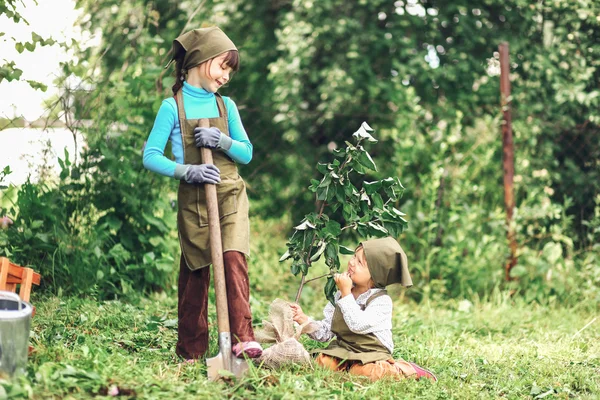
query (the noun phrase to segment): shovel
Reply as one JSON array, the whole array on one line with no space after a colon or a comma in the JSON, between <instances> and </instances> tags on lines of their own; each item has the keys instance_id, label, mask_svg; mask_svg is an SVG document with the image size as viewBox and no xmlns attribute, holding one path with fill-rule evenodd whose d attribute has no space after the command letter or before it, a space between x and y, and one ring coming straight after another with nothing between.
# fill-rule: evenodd
<instances>
[{"instance_id":1,"label":"shovel","mask_svg":"<svg viewBox=\"0 0 600 400\"><path fill-rule=\"evenodd\" d=\"M216 380L228 372L237 377L241 377L249 369L246 361L233 356L232 351L227 298L220 225L217 196L216 184L205 184L206 199L208 216L210 248L213 267L217 313L219 353L214 357L206 359L207 365L207 374L209 379ZM209 148L201 147L202 160L206 164L213 164L212 152ZM208 119L199 119L198 127L210 127Z\"/></svg>"}]
</instances>

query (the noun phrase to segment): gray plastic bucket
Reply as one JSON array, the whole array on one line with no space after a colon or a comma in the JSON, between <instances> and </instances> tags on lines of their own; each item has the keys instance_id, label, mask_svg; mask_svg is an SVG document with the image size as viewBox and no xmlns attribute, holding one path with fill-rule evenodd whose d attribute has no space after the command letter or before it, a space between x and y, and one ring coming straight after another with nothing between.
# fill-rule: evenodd
<instances>
[{"instance_id":1,"label":"gray plastic bucket","mask_svg":"<svg viewBox=\"0 0 600 400\"><path fill-rule=\"evenodd\" d=\"M32 308L30 304L21 300L17 294L6 291L0 291L0 378L5 377L10 377L24 373L26 368L28 352L28 346Z\"/></svg>"}]
</instances>

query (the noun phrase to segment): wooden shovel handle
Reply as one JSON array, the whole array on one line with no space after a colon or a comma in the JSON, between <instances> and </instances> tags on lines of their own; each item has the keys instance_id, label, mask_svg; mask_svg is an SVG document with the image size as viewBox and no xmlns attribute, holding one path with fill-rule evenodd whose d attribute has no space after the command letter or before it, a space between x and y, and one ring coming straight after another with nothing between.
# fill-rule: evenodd
<instances>
[{"instance_id":1,"label":"wooden shovel handle","mask_svg":"<svg viewBox=\"0 0 600 400\"><path fill-rule=\"evenodd\" d=\"M226 284L223 257L220 223L216 185L205 183L205 188L208 218L210 245L211 256L213 267L217 313L218 333L230 332L227 297ZM202 147L201 152L203 163L208 164L213 164L212 151L208 148ZM198 123L198 127L210 127L208 119L200 119Z\"/></svg>"}]
</instances>

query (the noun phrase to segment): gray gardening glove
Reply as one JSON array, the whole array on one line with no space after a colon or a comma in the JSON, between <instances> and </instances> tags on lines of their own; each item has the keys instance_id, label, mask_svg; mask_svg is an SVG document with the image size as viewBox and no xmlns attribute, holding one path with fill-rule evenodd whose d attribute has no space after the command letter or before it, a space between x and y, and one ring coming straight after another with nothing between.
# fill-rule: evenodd
<instances>
[{"instance_id":1,"label":"gray gardening glove","mask_svg":"<svg viewBox=\"0 0 600 400\"><path fill-rule=\"evenodd\" d=\"M196 127L194 130L194 135L196 147L205 147L214 149L227 150L231 148L232 143L232 139L228 136L222 133L218 128L214 127L206 128Z\"/></svg>"},{"instance_id":2,"label":"gray gardening glove","mask_svg":"<svg viewBox=\"0 0 600 400\"><path fill-rule=\"evenodd\" d=\"M185 170L180 176L179 179L184 179L188 183L194 183L199 184L203 183L216 184L220 183L220 172L218 168L214 165L210 164L202 164L198 165L182 165L187 168ZM176 175L180 175L177 173L177 167L176 170Z\"/></svg>"}]
</instances>

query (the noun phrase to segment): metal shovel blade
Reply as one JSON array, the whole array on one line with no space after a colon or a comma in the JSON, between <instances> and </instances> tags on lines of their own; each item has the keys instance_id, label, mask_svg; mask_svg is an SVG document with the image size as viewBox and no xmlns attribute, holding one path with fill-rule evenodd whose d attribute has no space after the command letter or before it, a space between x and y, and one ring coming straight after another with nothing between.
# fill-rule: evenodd
<instances>
[{"instance_id":1,"label":"metal shovel blade","mask_svg":"<svg viewBox=\"0 0 600 400\"><path fill-rule=\"evenodd\" d=\"M222 377L232 374L236 377L243 377L249 368L247 362L243 359L238 358L234 356L231 350L230 332L223 332L219 334L219 353L214 357L206 359L207 367L207 375L210 380L214 381Z\"/></svg>"}]
</instances>

